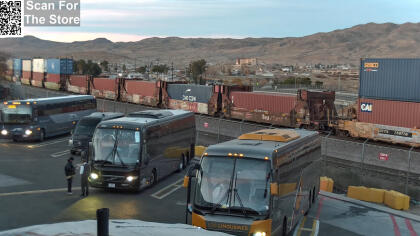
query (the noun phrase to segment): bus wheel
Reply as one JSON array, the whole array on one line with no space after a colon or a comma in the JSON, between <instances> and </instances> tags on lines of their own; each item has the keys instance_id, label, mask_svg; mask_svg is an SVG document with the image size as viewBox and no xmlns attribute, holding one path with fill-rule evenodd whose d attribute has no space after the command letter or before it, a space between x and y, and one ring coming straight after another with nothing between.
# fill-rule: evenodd
<instances>
[{"instance_id":1,"label":"bus wheel","mask_svg":"<svg viewBox=\"0 0 420 236\"><path fill-rule=\"evenodd\" d=\"M178 172L182 171L185 167L185 157L182 153L181 159L180 157L180 162L178 168Z\"/></svg>"},{"instance_id":2,"label":"bus wheel","mask_svg":"<svg viewBox=\"0 0 420 236\"><path fill-rule=\"evenodd\" d=\"M42 129L40 130L40 134L39 141L42 142L43 142L45 138L45 133L44 129Z\"/></svg>"},{"instance_id":3,"label":"bus wheel","mask_svg":"<svg viewBox=\"0 0 420 236\"><path fill-rule=\"evenodd\" d=\"M287 234L287 220L285 217L283 221L282 232L282 236L286 236Z\"/></svg>"},{"instance_id":4,"label":"bus wheel","mask_svg":"<svg viewBox=\"0 0 420 236\"><path fill-rule=\"evenodd\" d=\"M316 199L316 191L315 186L312 191L313 191L312 194L312 203L315 203Z\"/></svg>"},{"instance_id":5,"label":"bus wheel","mask_svg":"<svg viewBox=\"0 0 420 236\"><path fill-rule=\"evenodd\" d=\"M150 180L150 186L152 186L156 184L157 182L157 176L155 168L152 172L152 174Z\"/></svg>"}]
</instances>

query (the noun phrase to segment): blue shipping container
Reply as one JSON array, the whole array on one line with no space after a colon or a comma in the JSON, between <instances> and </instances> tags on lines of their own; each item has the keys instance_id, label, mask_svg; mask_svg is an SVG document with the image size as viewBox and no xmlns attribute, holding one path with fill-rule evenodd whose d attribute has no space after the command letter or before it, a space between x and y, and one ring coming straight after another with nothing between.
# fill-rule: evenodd
<instances>
[{"instance_id":1,"label":"blue shipping container","mask_svg":"<svg viewBox=\"0 0 420 236\"><path fill-rule=\"evenodd\" d=\"M360 78L359 97L364 98L405 101L420 102L420 59L395 59L373 58L362 59L360 69Z\"/></svg>"},{"instance_id":2,"label":"blue shipping container","mask_svg":"<svg viewBox=\"0 0 420 236\"><path fill-rule=\"evenodd\" d=\"M71 59L47 59L47 73L52 74L72 74L73 70L73 60Z\"/></svg>"},{"instance_id":3,"label":"blue shipping container","mask_svg":"<svg viewBox=\"0 0 420 236\"><path fill-rule=\"evenodd\" d=\"M22 74L22 59L13 59L13 75L16 77L20 78Z\"/></svg>"}]
</instances>

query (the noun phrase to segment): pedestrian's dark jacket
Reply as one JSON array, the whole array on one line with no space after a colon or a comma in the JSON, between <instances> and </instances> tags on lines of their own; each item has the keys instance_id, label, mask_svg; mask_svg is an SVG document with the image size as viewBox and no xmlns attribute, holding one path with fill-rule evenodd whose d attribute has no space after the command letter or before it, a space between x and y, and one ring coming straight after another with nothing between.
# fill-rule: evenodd
<instances>
[{"instance_id":1,"label":"pedestrian's dark jacket","mask_svg":"<svg viewBox=\"0 0 420 236\"><path fill-rule=\"evenodd\" d=\"M71 162L68 162L65 167L65 175L68 176L75 175L75 168Z\"/></svg>"}]
</instances>

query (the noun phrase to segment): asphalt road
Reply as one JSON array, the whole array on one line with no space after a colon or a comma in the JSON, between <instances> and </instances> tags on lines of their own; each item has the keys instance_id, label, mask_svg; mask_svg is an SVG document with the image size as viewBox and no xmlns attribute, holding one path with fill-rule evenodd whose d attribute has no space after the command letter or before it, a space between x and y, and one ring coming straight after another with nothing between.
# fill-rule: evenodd
<instances>
[{"instance_id":1,"label":"asphalt road","mask_svg":"<svg viewBox=\"0 0 420 236\"><path fill-rule=\"evenodd\" d=\"M88 198L80 198L79 177L75 178L74 183L75 187L73 195L66 195L66 181L64 177L64 166L68 157L70 157L67 144L68 136L62 136L39 143L16 143L0 140L0 231L15 228L37 224L42 224L67 221L76 221L96 218L96 209L105 207L110 208L110 217L116 219L137 219L141 220L168 223L183 223L185 219L185 191L181 186L184 173L176 173L162 180L155 186L138 193L109 191L92 189ZM313 207L309 213L294 230L294 235L408 235L412 236L420 234L420 223L412 220L331 198L320 196L318 201ZM217 135L201 133L200 137L202 144L210 144L217 141ZM75 158L77 164L81 158Z\"/></svg>"}]
</instances>

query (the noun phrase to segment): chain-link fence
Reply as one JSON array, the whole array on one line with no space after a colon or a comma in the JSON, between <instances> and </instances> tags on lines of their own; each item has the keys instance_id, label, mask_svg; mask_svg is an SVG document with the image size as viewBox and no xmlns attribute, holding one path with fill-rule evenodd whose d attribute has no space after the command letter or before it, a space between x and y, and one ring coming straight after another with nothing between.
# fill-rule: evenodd
<instances>
[{"instance_id":1,"label":"chain-link fence","mask_svg":"<svg viewBox=\"0 0 420 236\"><path fill-rule=\"evenodd\" d=\"M326 136L322 139L322 156L324 163L323 171L325 175L333 178L335 182L335 187L339 190L345 191L349 185L363 186L395 190L409 195L416 200L420 200L420 153L416 150L412 148L401 148L371 143L367 140L363 141L353 141L335 138Z\"/></svg>"}]
</instances>

